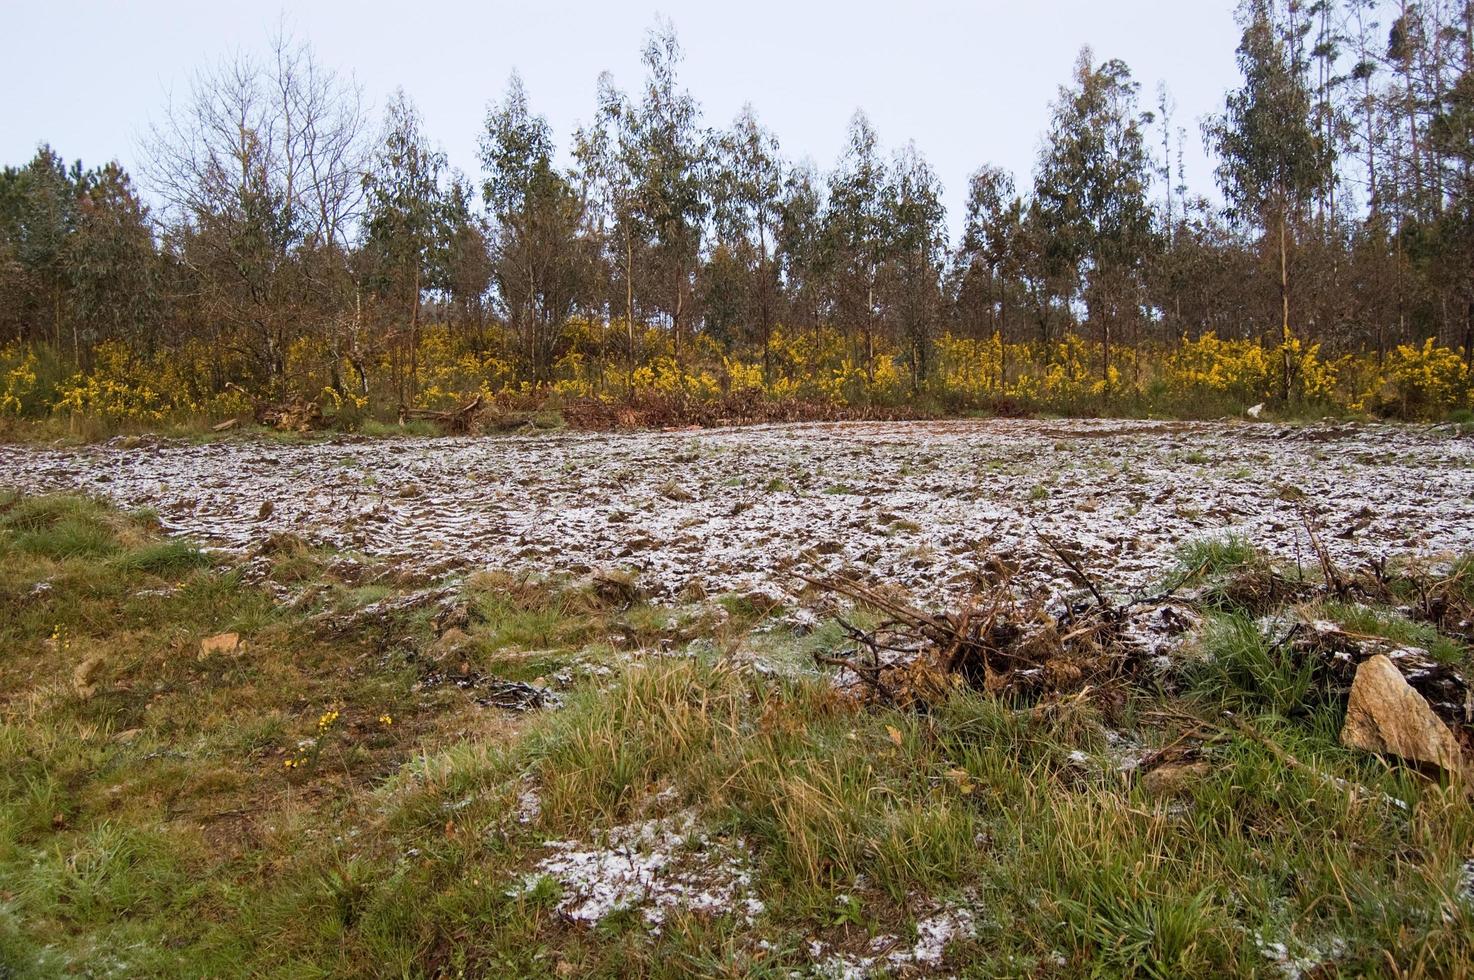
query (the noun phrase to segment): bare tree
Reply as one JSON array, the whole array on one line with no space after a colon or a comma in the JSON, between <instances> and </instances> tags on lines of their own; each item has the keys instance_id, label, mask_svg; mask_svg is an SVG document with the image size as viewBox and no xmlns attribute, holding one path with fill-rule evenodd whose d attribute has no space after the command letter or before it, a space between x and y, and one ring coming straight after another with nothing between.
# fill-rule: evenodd
<instances>
[{"instance_id":1,"label":"bare tree","mask_svg":"<svg viewBox=\"0 0 1474 980\"><path fill-rule=\"evenodd\" d=\"M168 242L192 274L194 287L209 322L251 338L248 353L272 380L281 376L289 331L331 315L348 280L347 250L362 200L362 172L366 155L362 98L357 85L320 66L308 47L282 32L272 41L270 58L263 61L241 52L195 77L187 100L170 104L145 144L145 176L163 205Z\"/></svg>"}]
</instances>

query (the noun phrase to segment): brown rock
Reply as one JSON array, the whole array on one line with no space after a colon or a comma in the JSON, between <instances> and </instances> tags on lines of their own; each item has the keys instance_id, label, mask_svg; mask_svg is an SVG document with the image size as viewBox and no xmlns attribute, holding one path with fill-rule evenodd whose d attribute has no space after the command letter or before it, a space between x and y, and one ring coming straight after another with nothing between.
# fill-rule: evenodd
<instances>
[{"instance_id":1,"label":"brown rock","mask_svg":"<svg viewBox=\"0 0 1474 980\"><path fill-rule=\"evenodd\" d=\"M1347 746L1438 767L1454 775L1463 772L1462 752L1451 731L1433 711L1424 697L1412 688L1388 657L1378 654L1362 662L1358 667L1353 683L1340 741Z\"/></svg>"},{"instance_id":2,"label":"brown rock","mask_svg":"<svg viewBox=\"0 0 1474 980\"><path fill-rule=\"evenodd\" d=\"M238 633L230 632L210 636L201 641L200 658L204 659L214 654L228 655L236 653L240 647L240 638Z\"/></svg>"},{"instance_id":3,"label":"brown rock","mask_svg":"<svg viewBox=\"0 0 1474 980\"><path fill-rule=\"evenodd\" d=\"M460 652L472 643L471 637L462 630L453 627L448 629L430 645L426 653L435 660L442 660Z\"/></svg>"},{"instance_id":4,"label":"brown rock","mask_svg":"<svg viewBox=\"0 0 1474 980\"><path fill-rule=\"evenodd\" d=\"M1144 791L1153 796L1173 796L1182 792L1187 786L1208 776L1211 771L1209 763L1202 761L1192 763L1166 763L1143 774L1141 778L1141 785Z\"/></svg>"},{"instance_id":5,"label":"brown rock","mask_svg":"<svg viewBox=\"0 0 1474 980\"><path fill-rule=\"evenodd\" d=\"M72 680L74 688L79 697L86 699L90 698L96 691L104 663L104 659L100 656L93 656L84 660L75 668Z\"/></svg>"}]
</instances>

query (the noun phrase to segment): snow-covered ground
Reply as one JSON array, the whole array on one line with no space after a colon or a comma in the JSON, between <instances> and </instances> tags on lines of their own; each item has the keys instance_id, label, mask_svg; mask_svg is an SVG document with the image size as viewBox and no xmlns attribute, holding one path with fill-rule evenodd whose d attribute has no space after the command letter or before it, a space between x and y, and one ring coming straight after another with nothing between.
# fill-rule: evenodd
<instances>
[{"instance_id":1,"label":"snow-covered ground","mask_svg":"<svg viewBox=\"0 0 1474 980\"><path fill-rule=\"evenodd\" d=\"M783 586L792 567L847 568L905 585L924 598L961 594L991 558L1019 566L1042 588L1064 587L1064 567L1041 543L1041 533L1078 550L1091 574L1118 588L1139 588L1161 574L1175 547L1188 540L1234 533L1283 558L1311 562L1300 509L1312 512L1331 551L1345 560L1380 554L1439 556L1474 549L1474 440L1427 427L1331 424L1287 428L1269 424L1118 421L981 420L940 422L807 424L692 431L433 439L341 439L303 444L235 439L203 445L146 439L82 447L0 446L0 484L30 491L80 490L157 511L166 528L227 548L246 548L276 531L427 567L456 562L475 567L574 573L617 568L639 570L644 586L671 595L696 580L709 592Z\"/></svg>"}]
</instances>

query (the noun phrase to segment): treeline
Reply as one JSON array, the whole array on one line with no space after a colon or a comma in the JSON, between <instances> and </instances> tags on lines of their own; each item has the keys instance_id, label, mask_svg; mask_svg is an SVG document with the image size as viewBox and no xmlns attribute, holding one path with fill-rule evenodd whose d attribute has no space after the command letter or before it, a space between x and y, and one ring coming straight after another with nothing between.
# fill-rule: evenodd
<instances>
[{"instance_id":1,"label":"treeline","mask_svg":"<svg viewBox=\"0 0 1474 980\"><path fill-rule=\"evenodd\" d=\"M30 163L0 173L0 346L46 353L40 370L90 372L100 351L145 359L192 345L213 355L193 365L190 382L201 390L315 394L316 383L341 398L385 392L402 406L424 401L426 329L470 359L496 362L507 384L542 387L575 381L593 391L617 390L657 362L678 372L705 366L769 385L796 371L900 372L913 394L939 383L938 349L986 339L998 353L1001 390L1009 389L1009 351L1022 344L1044 363L1061 341L1084 341L1088 371L1107 396L1146 350L1204 336L1259 343L1276 367L1282 397L1293 396L1302 344L1382 358L1400 345L1446 347L1468 366L1474 353L1474 0L1247 0L1239 7L1241 81L1199 133L1217 161L1218 204L1184 185L1185 130L1164 87L1146 100L1126 63L1082 53L1054 103L1030 186L991 164L972 175L960 239L950 242L938 178L915 145L888 152L862 112L851 119L847 150L828 173L789 162L752 107L713 129L677 75L682 54L671 26L649 32L640 87L629 91L601 75L590 122L572 135L570 168L560 167L553 132L516 75L485 117L476 176L451 170L406 93L396 92L375 129L360 90L285 37L262 60L241 56L199 76L186 102L170 106L147 140L143 194L118 163L85 170L44 146ZM808 335L827 355L796 359L793 344Z\"/></svg>"}]
</instances>

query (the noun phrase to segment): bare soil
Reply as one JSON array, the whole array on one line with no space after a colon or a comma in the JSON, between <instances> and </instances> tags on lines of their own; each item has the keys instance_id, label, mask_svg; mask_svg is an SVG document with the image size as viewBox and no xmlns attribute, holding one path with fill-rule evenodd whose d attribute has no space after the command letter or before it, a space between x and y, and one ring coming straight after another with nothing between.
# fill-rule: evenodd
<instances>
[{"instance_id":1,"label":"bare soil","mask_svg":"<svg viewBox=\"0 0 1474 980\"><path fill-rule=\"evenodd\" d=\"M0 483L29 492L81 491L156 511L166 529L240 551L283 531L319 544L391 558L428 571L458 565L549 573L628 569L656 594L674 594L697 584L708 593L780 587L794 568L855 574L901 584L920 597L940 599L966 592L981 578L1015 563L1051 592L1074 588L1065 565L1039 545L1043 534L1070 546L1092 576L1117 589L1141 589L1162 575L1178 546L1193 539L1239 535L1278 558L1313 564L1304 524L1308 514L1334 558L1351 562L1380 555L1441 559L1474 549L1474 441L1427 427L1345 424L1282 427L1268 424L996 419L975 421L813 423L686 431L449 438L343 439L295 444L243 439L204 444L132 439L85 447L0 446Z\"/></svg>"}]
</instances>

